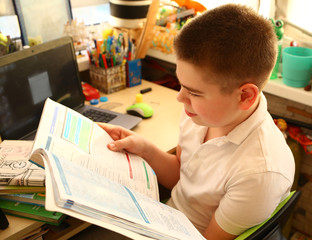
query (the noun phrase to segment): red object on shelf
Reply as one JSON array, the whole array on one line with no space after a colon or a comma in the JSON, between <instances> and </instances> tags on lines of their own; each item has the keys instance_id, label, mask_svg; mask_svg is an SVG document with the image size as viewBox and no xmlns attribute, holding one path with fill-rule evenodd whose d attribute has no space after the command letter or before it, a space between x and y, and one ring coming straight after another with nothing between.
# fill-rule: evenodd
<instances>
[{"instance_id":1,"label":"red object on shelf","mask_svg":"<svg viewBox=\"0 0 312 240\"><path fill-rule=\"evenodd\" d=\"M312 140L311 136L306 135L302 133L301 128L296 126L290 126L287 128L288 134L292 139L293 139L299 142L303 148L306 153L308 154L312 154Z\"/></svg>"},{"instance_id":2,"label":"red object on shelf","mask_svg":"<svg viewBox=\"0 0 312 240\"><path fill-rule=\"evenodd\" d=\"M290 46L293 47L298 47L299 46L298 42L297 42L294 40L290 42Z\"/></svg>"},{"instance_id":3,"label":"red object on shelf","mask_svg":"<svg viewBox=\"0 0 312 240\"><path fill-rule=\"evenodd\" d=\"M82 85L83 93L85 97L86 100L89 101L93 99L97 99L101 97L100 96L99 90L93 87L89 84L87 83L83 83Z\"/></svg>"}]
</instances>

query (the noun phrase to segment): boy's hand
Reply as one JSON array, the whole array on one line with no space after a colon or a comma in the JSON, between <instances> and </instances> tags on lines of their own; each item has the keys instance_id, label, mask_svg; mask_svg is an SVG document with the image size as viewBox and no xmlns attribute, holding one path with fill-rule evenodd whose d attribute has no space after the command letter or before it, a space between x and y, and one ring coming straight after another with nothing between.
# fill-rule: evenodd
<instances>
[{"instance_id":1,"label":"boy's hand","mask_svg":"<svg viewBox=\"0 0 312 240\"><path fill-rule=\"evenodd\" d=\"M103 123L97 122L97 124L107 132L114 141L114 142L109 143L107 146L110 150L114 151L118 151L125 150L131 153L133 153L140 156L144 158L143 153L146 154L147 147L148 143L147 140L142 137L134 132L130 130L117 126L105 123Z\"/></svg>"},{"instance_id":2,"label":"boy's hand","mask_svg":"<svg viewBox=\"0 0 312 240\"><path fill-rule=\"evenodd\" d=\"M179 179L180 165L180 146L177 147L177 155L167 153L159 149L155 145L136 133L127 129L117 126L105 123L101 123L97 122L97 124L107 132L114 141L108 144L107 146L110 150L115 151L119 151L124 150L131 153L135 154L141 157L147 161L156 173L159 183L166 187L170 190L176 184Z\"/></svg>"}]
</instances>

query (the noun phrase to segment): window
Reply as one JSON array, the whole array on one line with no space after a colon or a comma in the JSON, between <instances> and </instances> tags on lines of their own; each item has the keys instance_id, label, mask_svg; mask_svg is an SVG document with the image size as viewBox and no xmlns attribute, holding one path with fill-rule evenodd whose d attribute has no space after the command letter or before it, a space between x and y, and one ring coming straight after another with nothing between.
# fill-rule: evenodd
<instances>
[{"instance_id":1,"label":"window","mask_svg":"<svg viewBox=\"0 0 312 240\"><path fill-rule=\"evenodd\" d=\"M76 0L70 0L71 4L73 19L77 20L79 22L84 22L85 25L92 25L101 23L106 22L108 22L110 14L109 5L108 0L94 0L90 1Z\"/></svg>"},{"instance_id":2,"label":"window","mask_svg":"<svg viewBox=\"0 0 312 240\"><path fill-rule=\"evenodd\" d=\"M299 46L312 48L312 24L311 26L312 18L311 10L312 8L312 1L308 0L276 0L276 19L284 19L284 33L283 44L285 47L290 45L290 42L294 40L299 44Z\"/></svg>"},{"instance_id":3,"label":"window","mask_svg":"<svg viewBox=\"0 0 312 240\"><path fill-rule=\"evenodd\" d=\"M292 0L288 0L288 2L286 12L286 16L289 21L308 31L312 32L312 16L311 12L312 8L312 4L311 0L295 0L297 1Z\"/></svg>"},{"instance_id":4,"label":"window","mask_svg":"<svg viewBox=\"0 0 312 240\"><path fill-rule=\"evenodd\" d=\"M69 7L69 3L63 0L13 0L14 4L15 4L20 23L21 29L23 36L23 40L24 44L28 45L29 37L42 39L42 41L46 41L61 37L63 33L64 26L67 21L71 19L71 12Z\"/></svg>"},{"instance_id":5,"label":"window","mask_svg":"<svg viewBox=\"0 0 312 240\"><path fill-rule=\"evenodd\" d=\"M18 21L17 15L9 15L7 16L0 16L0 32L6 36L10 36L11 39L16 39L21 37L20 27Z\"/></svg>"},{"instance_id":6,"label":"window","mask_svg":"<svg viewBox=\"0 0 312 240\"><path fill-rule=\"evenodd\" d=\"M0 32L6 36L10 35L11 39L20 38L21 34L17 16L16 15L14 9L13 4L11 0L2 0L0 3Z\"/></svg>"}]
</instances>

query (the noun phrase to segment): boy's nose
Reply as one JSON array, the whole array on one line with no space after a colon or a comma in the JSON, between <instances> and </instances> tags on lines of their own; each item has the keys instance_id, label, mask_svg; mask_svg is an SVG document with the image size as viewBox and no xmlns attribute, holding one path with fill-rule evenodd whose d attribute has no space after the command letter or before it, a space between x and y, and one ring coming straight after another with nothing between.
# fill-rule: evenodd
<instances>
[{"instance_id":1,"label":"boy's nose","mask_svg":"<svg viewBox=\"0 0 312 240\"><path fill-rule=\"evenodd\" d=\"M186 101L186 97L185 90L183 88L182 86L178 93L176 98L178 99L176 100L182 103L184 103Z\"/></svg>"}]
</instances>

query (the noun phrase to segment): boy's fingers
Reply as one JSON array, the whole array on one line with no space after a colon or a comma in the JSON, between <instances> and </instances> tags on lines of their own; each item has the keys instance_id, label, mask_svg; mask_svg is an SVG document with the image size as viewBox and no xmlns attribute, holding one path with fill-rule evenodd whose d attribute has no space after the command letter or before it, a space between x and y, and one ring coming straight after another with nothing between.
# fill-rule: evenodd
<instances>
[{"instance_id":1,"label":"boy's fingers","mask_svg":"<svg viewBox=\"0 0 312 240\"><path fill-rule=\"evenodd\" d=\"M108 146L108 150L109 149L112 151L119 151L119 150L116 145L115 142L110 142L112 143L108 143L107 148Z\"/></svg>"},{"instance_id":2,"label":"boy's fingers","mask_svg":"<svg viewBox=\"0 0 312 240\"><path fill-rule=\"evenodd\" d=\"M124 137L128 136L132 134L132 131L124 128L123 127L110 124L106 123L97 122L98 125L102 128L109 134L115 134L117 136Z\"/></svg>"},{"instance_id":3,"label":"boy's fingers","mask_svg":"<svg viewBox=\"0 0 312 240\"><path fill-rule=\"evenodd\" d=\"M110 150L115 151L119 151L126 150L127 148L127 140L121 139L123 140L117 140L113 142L112 142L107 145Z\"/></svg>"},{"instance_id":4,"label":"boy's fingers","mask_svg":"<svg viewBox=\"0 0 312 240\"><path fill-rule=\"evenodd\" d=\"M110 124L100 122L96 122L97 126L98 125L106 131L111 131L109 130L113 129L114 126Z\"/></svg>"},{"instance_id":5,"label":"boy's fingers","mask_svg":"<svg viewBox=\"0 0 312 240\"><path fill-rule=\"evenodd\" d=\"M129 152L137 154L139 149L138 150L138 145L140 145L141 144L137 144L137 140L135 137L131 136L123 138L122 139L116 140L112 142L107 145L110 150L115 151L120 151L125 150Z\"/></svg>"}]
</instances>

